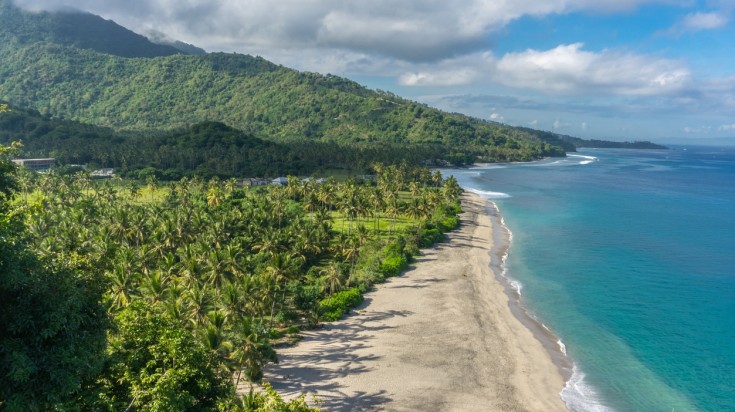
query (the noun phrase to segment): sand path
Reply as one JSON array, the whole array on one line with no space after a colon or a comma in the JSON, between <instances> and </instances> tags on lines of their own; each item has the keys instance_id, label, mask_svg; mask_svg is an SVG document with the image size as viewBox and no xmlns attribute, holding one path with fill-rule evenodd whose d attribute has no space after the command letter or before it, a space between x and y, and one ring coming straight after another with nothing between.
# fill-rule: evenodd
<instances>
[{"instance_id":1,"label":"sand path","mask_svg":"<svg viewBox=\"0 0 735 412\"><path fill-rule=\"evenodd\" d=\"M323 407L336 411L370 410L427 411L566 411L559 394L565 384L561 375L539 340L512 315L503 286L490 269L490 251L492 247L493 220L486 213L484 200L472 194L464 194L463 201L462 228L449 235L449 242L425 251L412 268L400 277L394 278L367 294L363 305L342 321L325 325L323 329L306 332L302 341L293 348L279 349L280 364L269 367L265 377L281 394L316 393L324 402Z\"/></svg>"}]
</instances>

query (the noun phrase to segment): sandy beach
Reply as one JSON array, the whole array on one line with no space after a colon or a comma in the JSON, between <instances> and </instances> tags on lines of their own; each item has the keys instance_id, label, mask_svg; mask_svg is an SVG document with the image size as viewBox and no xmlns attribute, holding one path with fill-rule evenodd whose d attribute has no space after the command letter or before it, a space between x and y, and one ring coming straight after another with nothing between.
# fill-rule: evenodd
<instances>
[{"instance_id":1,"label":"sandy beach","mask_svg":"<svg viewBox=\"0 0 735 412\"><path fill-rule=\"evenodd\" d=\"M559 395L565 384L561 373L540 341L512 313L504 287L490 268L493 232L500 229L486 213L485 200L468 192L463 197L462 227L449 235L449 242L427 250L405 274L380 285L366 295L364 304L341 321L327 324L321 329L304 333L304 339L294 347L278 349L280 364L267 367L265 379L286 396L303 393L315 393L323 402L323 407L335 411L371 410L416 411L567 411Z\"/></svg>"}]
</instances>

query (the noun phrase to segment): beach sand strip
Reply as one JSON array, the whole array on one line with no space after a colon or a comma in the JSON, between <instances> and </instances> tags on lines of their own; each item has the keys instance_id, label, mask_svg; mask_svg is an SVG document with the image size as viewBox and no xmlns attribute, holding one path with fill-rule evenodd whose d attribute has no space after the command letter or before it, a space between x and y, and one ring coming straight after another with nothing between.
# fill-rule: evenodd
<instances>
[{"instance_id":1,"label":"beach sand strip","mask_svg":"<svg viewBox=\"0 0 735 412\"><path fill-rule=\"evenodd\" d=\"M314 392L323 402L322 407L335 411L376 410L409 411L567 411L559 395L564 385L562 375L541 342L512 314L504 287L490 267L493 231L502 230L488 215L485 200L467 192L462 199L461 228L448 235L448 242L424 251L407 272L380 285L365 295L365 302L342 321L326 324L323 328L303 333L304 339L293 347L279 349L279 364L267 367L265 380L287 397Z\"/></svg>"}]
</instances>

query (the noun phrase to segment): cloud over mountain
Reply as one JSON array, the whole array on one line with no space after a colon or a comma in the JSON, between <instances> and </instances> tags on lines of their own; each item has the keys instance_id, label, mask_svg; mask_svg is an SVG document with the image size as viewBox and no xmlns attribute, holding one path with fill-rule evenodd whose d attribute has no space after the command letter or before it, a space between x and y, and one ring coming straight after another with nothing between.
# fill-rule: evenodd
<instances>
[{"instance_id":1,"label":"cloud over mountain","mask_svg":"<svg viewBox=\"0 0 735 412\"><path fill-rule=\"evenodd\" d=\"M260 0L238 1L216 0L190 0L186 2L166 0L65 0L66 4L107 17L114 16L117 22L140 32L156 30L210 49L224 48L243 51L266 48L296 48L341 49L380 55L411 62L435 61L488 48L487 35L506 26L509 22L524 16L543 16L574 11L609 12L632 9L641 4L655 2L648 0L547 0L542 2L533 0L502 0L489 2L481 0L404 0L399 4L391 0L358 1L354 0ZM35 9L58 7L59 1L43 0L15 0L17 4Z\"/></svg>"}]
</instances>

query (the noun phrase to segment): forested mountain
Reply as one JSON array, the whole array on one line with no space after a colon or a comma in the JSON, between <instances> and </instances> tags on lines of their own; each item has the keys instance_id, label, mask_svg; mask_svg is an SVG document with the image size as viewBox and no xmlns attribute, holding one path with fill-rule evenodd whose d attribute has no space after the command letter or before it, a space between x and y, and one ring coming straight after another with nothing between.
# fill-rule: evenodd
<instances>
[{"instance_id":1,"label":"forested mountain","mask_svg":"<svg viewBox=\"0 0 735 412\"><path fill-rule=\"evenodd\" d=\"M145 37L128 30L114 22L92 14L73 9L64 9L54 12L25 12L14 6L10 0L0 0L0 35L5 43L10 39L21 44L31 44L39 42L49 42L74 46L84 49L88 49L123 57L144 57L167 56L184 52L172 46L152 43Z\"/></svg>"},{"instance_id":2,"label":"forested mountain","mask_svg":"<svg viewBox=\"0 0 735 412\"><path fill-rule=\"evenodd\" d=\"M583 139L571 136L563 135L558 135L558 138L565 143L574 145L577 148L611 148L634 149L669 149L665 146L660 145L647 141L631 141L617 142L593 139Z\"/></svg>"},{"instance_id":3,"label":"forested mountain","mask_svg":"<svg viewBox=\"0 0 735 412\"><path fill-rule=\"evenodd\" d=\"M264 140L219 122L204 122L167 131L125 132L78 122L52 118L33 110L17 108L0 102L0 144L7 144L18 139L23 142L22 158L55 157L61 165L88 164L94 167L113 167L119 175L141 178L143 174L165 180L177 180L182 177L272 177L286 175L326 175L335 173L357 175L369 172L373 163L393 163L406 162L412 165L424 165L426 160L449 159L455 164L471 163L475 158L451 152L441 145L383 144L345 144L307 140L278 143Z\"/></svg>"},{"instance_id":4,"label":"forested mountain","mask_svg":"<svg viewBox=\"0 0 735 412\"><path fill-rule=\"evenodd\" d=\"M83 42L52 34L58 31L44 29L46 21L70 19L74 14L45 13L34 14L16 9L5 0L0 1L0 22L8 22L8 27L1 31L0 58L0 99L47 114L123 130L173 129L204 121L220 121L258 137L281 142L305 140L345 143L349 142L442 145L462 154L471 154L490 160L528 160L546 155L563 155L562 149L540 141L535 131L510 127L443 112L398 97L389 93L372 91L352 81L335 76L301 72L276 65L261 58L244 55L218 53L196 56L182 54L149 58L127 58L120 55L145 56L151 42L138 50L134 42L122 39L111 24L93 36L95 41L125 44L135 50L127 54L114 52L102 47L84 47Z\"/></svg>"}]
</instances>

